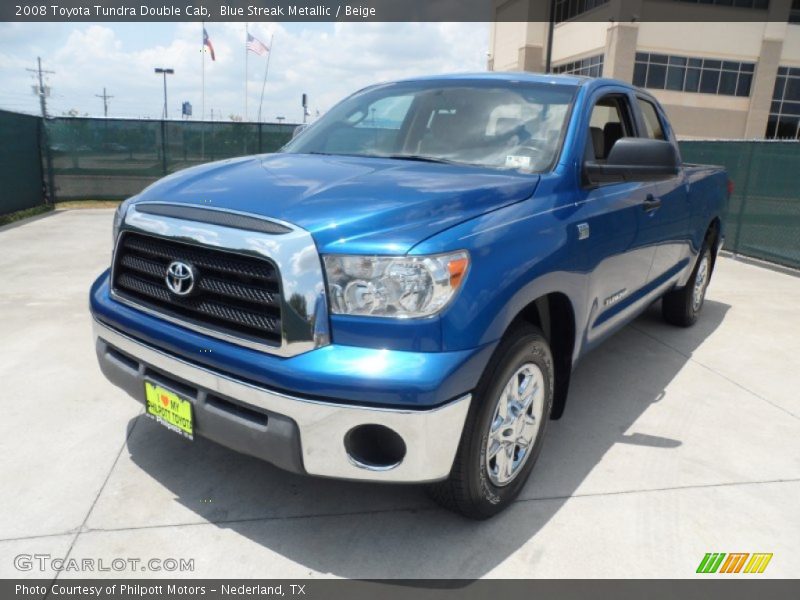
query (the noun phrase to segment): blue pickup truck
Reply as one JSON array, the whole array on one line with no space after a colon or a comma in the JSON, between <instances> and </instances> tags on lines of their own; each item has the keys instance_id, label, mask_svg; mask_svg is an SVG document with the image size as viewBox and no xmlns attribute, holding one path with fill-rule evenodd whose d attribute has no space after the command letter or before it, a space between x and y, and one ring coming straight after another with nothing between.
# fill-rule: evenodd
<instances>
[{"instance_id":1,"label":"blue pickup truck","mask_svg":"<svg viewBox=\"0 0 800 600\"><path fill-rule=\"evenodd\" d=\"M188 439L201 436L297 473L345 479L428 484L433 498L471 518L487 518L508 506L525 484L541 449L547 424L564 413L571 374L580 358L660 298L665 320L680 327L696 321L722 240L730 183L721 168L682 164L673 131L659 103L646 92L616 80L514 73L442 76L375 85L346 98L276 153L222 161L178 171L121 204L114 218L112 266L93 283L90 299L99 365L108 379L145 405L145 414Z\"/></svg>"}]
</instances>

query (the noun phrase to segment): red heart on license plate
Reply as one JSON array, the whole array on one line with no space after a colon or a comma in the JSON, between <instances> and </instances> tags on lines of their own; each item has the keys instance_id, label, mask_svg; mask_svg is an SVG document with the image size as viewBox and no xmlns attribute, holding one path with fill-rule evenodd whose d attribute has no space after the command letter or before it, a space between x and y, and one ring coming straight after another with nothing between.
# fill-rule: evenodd
<instances>
[{"instance_id":1,"label":"red heart on license plate","mask_svg":"<svg viewBox=\"0 0 800 600\"><path fill-rule=\"evenodd\" d=\"M164 407L168 407L169 405L169 398L165 395L162 394L161 397L162 405L163 403Z\"/></svg>"}]
</instances>

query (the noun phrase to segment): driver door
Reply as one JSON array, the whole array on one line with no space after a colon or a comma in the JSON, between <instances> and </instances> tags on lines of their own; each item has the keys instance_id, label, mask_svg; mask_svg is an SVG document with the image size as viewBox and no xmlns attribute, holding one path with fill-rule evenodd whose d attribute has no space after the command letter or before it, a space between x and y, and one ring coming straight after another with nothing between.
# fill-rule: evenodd
<instances>
[{"instance_id":1,"label":"driver door","mask_svg":"<svg viewBox=\"0 0 800 600\"><path fill-rule=\"evenodd\" d=\"M583 244L586 268L590 274L588 294L591 305L586 341L590 347L626 321L632 311L636 310L636 299L643 297L655 249L640 234L644 215L643 204L653 191L653 182L617 182L592 185L584 182L579 191L577 221L579 244ZM635 119L630 97L625 89L603 93L594 100L585 134L584 161L603 162L618 139L636 136Z\"/></svg>"}]
</instances>

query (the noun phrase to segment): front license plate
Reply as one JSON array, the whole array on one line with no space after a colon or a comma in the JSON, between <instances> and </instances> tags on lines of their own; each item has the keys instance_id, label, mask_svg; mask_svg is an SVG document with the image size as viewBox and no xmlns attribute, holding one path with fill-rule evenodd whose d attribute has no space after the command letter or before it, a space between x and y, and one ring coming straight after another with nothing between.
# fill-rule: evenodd
<instances>
[{"instance_id":1,"label":"front license plate","mask_svg":"<svg viewBox=\"0 0 800 600\"><path fill-rule=\"evenodd\" d=\"M146 380L145 384L146 402L146 413L161 424L191 440L193 439L193 423L192 404L175 393Z\"/></svg>"}]
</instances>

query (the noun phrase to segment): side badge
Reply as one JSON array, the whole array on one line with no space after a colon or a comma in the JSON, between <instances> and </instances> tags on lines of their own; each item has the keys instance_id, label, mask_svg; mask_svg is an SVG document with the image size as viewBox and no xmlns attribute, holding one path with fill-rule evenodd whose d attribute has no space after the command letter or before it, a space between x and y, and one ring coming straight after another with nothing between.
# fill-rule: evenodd
<instances>
[{"instance_id":1,"label":"side badge","mask_svg":"<svg viewBox=\"0 0 800 600\"><path fill-rule=\"evenodd\" d=\"M584 222L577 224L578 236L578 240L584 240L588 238L590 234L590 229L589 224Z\"/></svg>"}]
</instances>

